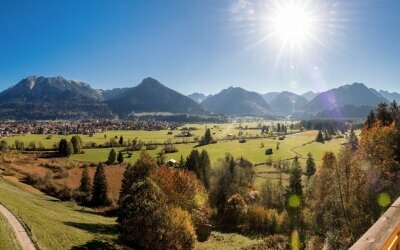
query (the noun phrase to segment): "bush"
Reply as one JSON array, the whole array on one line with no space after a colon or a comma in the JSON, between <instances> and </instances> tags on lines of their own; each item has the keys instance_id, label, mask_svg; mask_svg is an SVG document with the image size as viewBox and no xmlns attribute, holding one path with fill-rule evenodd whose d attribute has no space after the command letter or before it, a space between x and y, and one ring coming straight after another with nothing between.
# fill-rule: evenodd
<instances>
[{"instance_id":1,"label":"bush","mask_svg":"<svg viewBox=\"0 0 400 250\"><path fill-rule=\"evenodd\" d=\"M38 174L34 173L35 174L30 174L25 177L24 182L29 185L35 185L43 181L42 180L42 179Z\"/></svg>"},{"instance_id":2,"label":"bush","mask_svg":"<svg viewBox=\"0 0 400 250\"><path fill-rule=\"evenodd\" d=\"M272 155L273 153L273 149L271 148L267 149L265 151L266 156L267 155Z\"/></svg>"},{"instance_id":3,"label":"bush","mask_svg":"<svg viewBox=\"0 0 400 250\"><path fill-rule=\"evenodd\" d=\"M222 224L221 224L223 228L229 231L237 231L239 228L243 223L244 222L247 211L247 206L243 198L240 194L235 194L229 198L226 204L224 213L223 215Z\"/></svg>"},{"instance_id":4,"label":"bush","mask_svg":"<svg viewBox=\"0 0 400 250\"><path fill-rule=\"evenodd\" d=\"M285 218L285 214L279 214L276 209L268 209L260 205L254 205L248 209L247 216L247 228L250 232L262 234L272 234L277 233L282 231L283 227L282 223L284 223L283 218Z\"/></svg>"},{"instance_id":5,"label":"bush","mask_svg":"<svg viewBox=\"0 0 400 250\"><path fill-rule=\"evenodd\" d=\"M168 144L164 146L164 152L167 153L173 153L178 152L178 150L175 146L175 145L172 144Z\"/></svg>"}]
</instances>

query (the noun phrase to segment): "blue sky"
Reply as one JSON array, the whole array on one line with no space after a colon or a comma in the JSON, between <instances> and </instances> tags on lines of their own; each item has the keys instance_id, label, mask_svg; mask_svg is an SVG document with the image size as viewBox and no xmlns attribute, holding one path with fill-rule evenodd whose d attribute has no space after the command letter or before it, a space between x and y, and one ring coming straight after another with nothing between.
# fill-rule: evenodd
<instances>
[{"instance_id":1,"label":"blue sky","mask_svg":"<svg viewBox=\"0 0 400 250\"><path fill-rule=\"evenodd\" d=\"M317 37L323 41L324 46L308 41L301 50L302 57L287 51L278 59L280 41L274 38L263 41L270 24L263 21L270 15L268 2L273 0L189 0L110 1L106 0L67 1L41 0L5 0L0 2L0 90L5 89L29 75L60 76L89 83L96 88L110 89L116 87L135 86L145 77L151 76L168 86L185 94L193 92L215 93L231 85L263 93L273 91L287 90L300 93L310 90L319 91L353 82L362 82L373 88L400 92L400 0L321 0L312 2L322 23Z\"/></svg>"}]
</instances>

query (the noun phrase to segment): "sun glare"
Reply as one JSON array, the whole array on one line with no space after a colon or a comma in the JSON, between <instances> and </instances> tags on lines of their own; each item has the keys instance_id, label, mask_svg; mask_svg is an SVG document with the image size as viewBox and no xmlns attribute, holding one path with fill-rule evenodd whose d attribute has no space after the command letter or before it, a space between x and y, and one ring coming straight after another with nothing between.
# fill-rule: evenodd
<instances>
[{"instance_id":1,"label":"sun glare","mask_svg":"<svg viewBox=\"0 0 400 250\"><path fill-rule=\"evenodd\" d=\"M284 6L278 5L274 11L275 12L272 21L274 32L284 43L288 43L292 45L299 45L307 40L311 35L313 22L311 13L305 8L308 6L297 4L291 3Z\"/></svg>"}]
</instances>

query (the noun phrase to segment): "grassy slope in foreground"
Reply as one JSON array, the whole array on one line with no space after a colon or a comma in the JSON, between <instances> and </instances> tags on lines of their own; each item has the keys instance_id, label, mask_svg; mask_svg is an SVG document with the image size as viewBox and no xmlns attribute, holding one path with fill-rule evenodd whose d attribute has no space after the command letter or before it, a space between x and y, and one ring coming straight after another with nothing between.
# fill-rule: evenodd
<instances>
[{"instance_id":1,"label":"grassy slope in foreground","mask_svg":"<svg viewBox=\"0 0 400 250\"><path fill-rule=\"evenodd\" d=\"M0 202L21 218L31 229L35 241L37 241L40 247L46 249L71 249L72 247L81 246L87 244L94 244L95 241L99 240L114 241L117 237L117 233L115 227L115 218L109 218L98 215L89 210L84 212L80 211L80 208L69 202L60 202L39 192L27 185L18 182L10 178L5 179L0 179Z\"/></svg>"},{"instance_id":2,"label":"grassy slope in foreground","mask_svg":"<svg viewBox=\"0 0 400 250\"><path fill-rule=\"evenodd\" d=\"M12 229L10 225L6 219L1 213L0 215L0 249L5 250L10 250L21 249L19 245Z\"/></svg>"}]
</instances>

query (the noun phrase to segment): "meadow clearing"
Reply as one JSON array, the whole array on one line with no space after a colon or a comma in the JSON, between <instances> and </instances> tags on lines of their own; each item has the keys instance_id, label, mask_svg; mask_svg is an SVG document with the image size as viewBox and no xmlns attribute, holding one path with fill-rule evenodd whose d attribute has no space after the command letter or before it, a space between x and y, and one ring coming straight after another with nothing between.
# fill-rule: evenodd
<instances>
[{"instance_id":1,"label":"meadow clearing","mask_svg":"<svg viewBox=\"0 0 400 250\"><path fill-rule=\"evenodd\" d=\"M71 202L61 202L53 198L42 193L28 185L21 183L14 177L4 177L0 182L0 202L3 204L19 217L22 222L25 223L30 230L31 235L36 244L43 249L113 249L112 247L118 240L118 233L116 227L115 217L107 217L100 215L100 213L87 208L83 211L82 208ZM234 233L226 234L217 232L213 232L209 240L205 242L197 242L196 249L232 249L233 245L240 248L249 247L262 241L258 239L253 239ZM7 222L0 216L0 249L20 249Z\"/></svg>"},{"instance_id":2,"label":"meadow clearing","mask_svg":"<svg viewBox=\"0 0 400 250\"><path fill-rule=\"evenodd\" d=\"M206 128L210 128L214 139L217 140L221 140L226 138L228 134L239 136L239 133L246 137L251 137L260 136L261 132L261 128L256 128L261 124L255 123L225 123L221 124L187 124L175 130L159 130L155 131L135 130L112 130L93 134L92 136L88 135L79 135L82 139L84 144L94 143L97 145L102 145L109 142L111 138L118 140L121 135L125 141L137 139L147 143L155 143L160 144L168 142L176 143L193 142L201 138L204 134ZM73 135L60 135L54 134L50 135L38 134L13 134L8 137L3 138L8 142L9 145L13 145L17 139L22 142L27 146L33 141L37 147L43 146L44 149L52 149L57 148L60 140L64 138L70 140ZM177 137L181 132L190 129L192 136L190 137ZM272 122L264 122L263 125L272 125ZM246 127L255 129L245 129Z\"/></svg>"},{"instance_id":3,"label":"meadow clearing","mask_svg":"<svg viewBox=\"0 0 400 250\"><path fill-rule=\"evenodd\" d=\"M16 215L29 229L35 243L42 249L71 249L88 246L102 246L102 241L113 242L117 239L116 221L114 217L105 217L90 209L83 210L72 202L60 202L59 200L43 194L30 186L19 182L15 177L4 177L0 182L0 202ZM0 248L3 249L15 249L13 248Z\"/></svg>"},{"instance_id":4,"label":"meadow clearing","mask_svg":"<svg viewBox=\"0 0 400 250\"><path fill-rule=\"evenodd\" d=\"M13 231L10 225L3 215L1 213L0 215L0 249L13 249L17 250L21 249L16 239Z\"/></svg>"}]
</instances>

